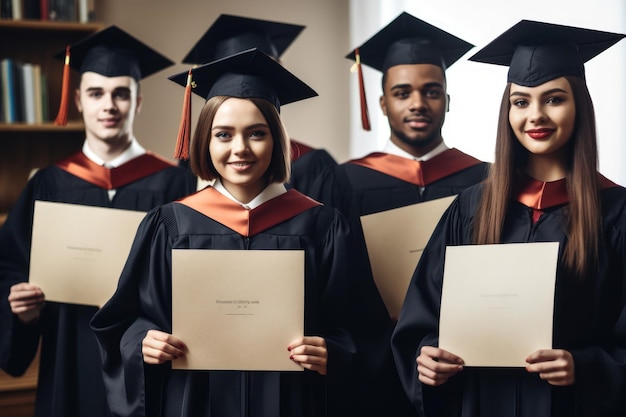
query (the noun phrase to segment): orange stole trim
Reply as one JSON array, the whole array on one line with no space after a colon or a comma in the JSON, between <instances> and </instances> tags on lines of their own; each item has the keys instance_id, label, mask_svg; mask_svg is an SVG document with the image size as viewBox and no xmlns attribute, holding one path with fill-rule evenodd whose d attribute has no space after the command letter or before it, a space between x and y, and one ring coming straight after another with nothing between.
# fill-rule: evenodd
<instances>
[{"instance_id":1,"label":"orange stole trim","mask_svg":"<svg viewBox=\"0 0 626 417\"><path fill-rule=\"evenodd\" d=\"M255 209L249 210L220 193L212 187L208 187L198 192L184 198L178 202L195 210L229 228L243 236L252 236L262 232L311 208L322 205L318 202L293 189L289 190L285 193L264 203Z\"/></svg>"},{"instance_id":2,"label":"orange stole trim","mask_svg":"<svg viewBox=\"0 0 626 417\"><path fill-rule=\"evenodd\" d=\"M78 152L55 164L60 168L71 174L99 187L109 190L118 188L128 184L174 165L161 157L150 152L137 157L118 167L110 169L99 165L89 159L82 152Z\"/></svg>"},{"instance_id":3,"label":"orange stole trim","mask_svg":"<svg viewBox=\"0 0 626 417\"><path fill-rule=\"evenodd\" d=\"M514 196L517 201L532 209L541 210L569 203L569 197L567 193L566 179L562 179L550 182L542 182L524 174L520 179L520 185ZM598 173L598 181L601 189L616 187L618 185L609 180L605 177Z\"/></svg>"},{"instance_id":4,"label":"orange stole trim","mask_svg":"<svg viewBox=\"0 0 626 417\"><path fill-rule=\"evenodd\" d=\"M307 153L315 149L313 148L300 142L299 142L292 139L290 140L291 150L291 162L295 161L302 156Z\"/></svg>"},{"instance_id":5,"label":"orange stole trim","mask_svg":"<svg viewBox=\"0 0 626 417\"><path fill-rule=\"evenodd\" d=\"M448 176L481 163L481 161L454 148L451 148L427 161L417 161L395 155L377 152L360 159L353 160L348 162L375 170L413 184L420 186L426 186Z\"/></svg>"},{"instance_id":6,"label":"orange stole trim","mask_svg":"<svg viewBox=\"0 0 626 417\"><path fill-rule=\"evenodd\" d=\"M569 201L565 179L549 182L543 182L528 176L521 178L522 183L515 196L516 200L528 207L537 210L542 210L560 205L567 204Z\"/></svg>"}]
</instances>

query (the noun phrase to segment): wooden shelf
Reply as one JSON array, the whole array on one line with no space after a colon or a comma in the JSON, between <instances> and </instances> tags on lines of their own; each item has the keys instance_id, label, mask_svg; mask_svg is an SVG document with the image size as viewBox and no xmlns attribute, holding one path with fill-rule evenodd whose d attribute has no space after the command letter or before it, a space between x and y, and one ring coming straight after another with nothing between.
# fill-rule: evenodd
<instances>
[{"instance_id":1,"label":"wooden shelf","mask_svg":"<svg viewBox=\"0 0 626 417\"><path fill-rule=\"evenodd\" d=\"M64 131L69 132L84 131L84 126L82 122L74 121L68 122L67 126L56 126L51 122L40 124L12 123L13 124L0 123L0 132L34 132L43 133L50 132L59 133Z\"/></svg>"},{"instance_id":2,"label":"wooden shelf","mask_svg":"<svg viewBox=\"0 0 626 417\"><path fill-rule=\"evenodd\" d=\"M75 31L89 33L94 32L102 28L102 24L93 22L92 23L88 23L52 21L30 20L24 19L20 20L0 19L0 28L8 28L13 30L18 29L44 31L60 31L64 32L71 31Z\"/></svg>"}]
</instances>

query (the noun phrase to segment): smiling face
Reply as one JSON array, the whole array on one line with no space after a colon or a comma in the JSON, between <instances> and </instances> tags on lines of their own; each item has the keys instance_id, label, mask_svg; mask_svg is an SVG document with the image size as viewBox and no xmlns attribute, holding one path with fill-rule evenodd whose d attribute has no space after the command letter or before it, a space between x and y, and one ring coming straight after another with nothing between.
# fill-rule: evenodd
<instances>
[{"instance_id":1,"label":"smiling face","mask_svg":"<svg viewBox=\"0 0 626 417\"><path fill-rule=\"evenodd\" d=\"M209 144L209 152L211 160L225 188L238 200L243 203L248 203L262 191L268 183L265 176L272 160L273 136L266 120L260 110L250 100L237 98L228 98L219 108L215 114L211 130Z\"/></svg>"},{"instance_id":2,"label":"smiling face","mask_svg":"<svg viewBox=\"0 0 626 417\"><path fill-rule=\"evenodd\" d=\"M514 133L519 142L529 153L529 163L542 160L560 166L564 171L566 162L566 145L572 137L574 130L576 114L576 107L572 89L566 78L560 77L535 87L528 87L512 84L509 97L510 103L509 122Z\"/></svg>"},{"instance_id":3,"label":"smiling face","mask_svg":"<svg viewBox=\"0 0 626 417\"><path fill-rule=\"evenodd\" d=\"M131 76L108 77L92 72L84 72L81 77L80 87L76 93L75 100L78 110L82 113L87 139L93 149L99 147L99 142L103 142L110 146L120 146L125 147L132 137L133 133L133 126L135 115L140 111L142 98L138 94L138 84Z\"/></svg>"},{"instance_id":4,"label":"smiling face","mask_svg":"<svg viewBox=\"0 0 626 417\"><path fill-rule=\"evenodd\" d=\"M448 97L446 93L446 81L442 68L431 64L414 64L410 65L399 65L391 67L386 72L383 95L380 99L381 110L387 116L391 132L391 141L404 150L416 156L420 156L430 151L442 142L441 131L448 106Z\"/></svg>"}]
</instances>

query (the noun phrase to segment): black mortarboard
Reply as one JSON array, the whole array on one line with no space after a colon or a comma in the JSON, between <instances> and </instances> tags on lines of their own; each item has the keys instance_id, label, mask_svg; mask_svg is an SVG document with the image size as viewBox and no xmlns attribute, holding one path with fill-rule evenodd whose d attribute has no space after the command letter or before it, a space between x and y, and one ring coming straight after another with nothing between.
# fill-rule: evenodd
<instances>
[{"instance_id":1,"label":"black mortarboard","mask_svg":"<svg viewBox=\"0 0 626 417\"><path fill-rule=\"evenodd\" d=\"M273 58L279 58L304 28L304 26L237 16L222 14L203 35L183 59L182 63L195 64L204 64L252 48L257 48Z\"/></svg>"},{"instance_id":2,"label":"black mortarboard","mask_svg":"<svg viewBox=\"0 0 626 417\"><path fill-rule=\"evenodd\" d=\"M56 58L65 60L63 75L61 99L59 111L54 123L62 126L66 125L69 105L70 73L69 68L77 69L81 74L87 72L94 72L107 77L130 76L137 81L174 64L175 63L129 34L116 26L112 25L87 37L67 47L62 51L55 55Z\"/></svg>"},{"instance_id":3,"label":"black mortarboard","mask_svg":"<svg viewBox=\"0 0 626 417\"><path fill-rule=\"evenodd\" d=\"M193 93L207 99L214 96L221 95L243 98L250 98L254 97L263 98L275 104L277 108L285 104L316 96L316 92L269 56L258 49L253 48L192 69ZM173 81L182 86L186 86L188 71L168 77Z\"/></svg>"},{"instance_id":4,"label":"black mortarboard","mask_svg":"<svg viewBox=\"0 0 626 417\"><path fill-rule=\"evenodd\" d=\"M626 35L589 29L525 20L521 20L482 49L469 59L472 61L509 66L507 81L524 86L533 87L562 76L573 76L585 79L584 63L593 58L619 41Z\"/></svg>"},{"instance_id":5,"label":"black mortarboard","mask_svg":"<svg viewBox=\"0 0 626 417\"><path fill-rule=\"evenodd\" d=\"M212 62L169 77L169 79L186 88L186 93L175 155L176 158L186 159L191 122L190 95L191 91L207 100L215 96L227 96L241 98L261 98L273 103L279 112L280 106L319 95L314 90L286 69L271 57L256 48L254 48Z\"/></svg>"},{"instance_id":6,"label":"black mortarboard","mask_svg":"<svg viewBox=\"0 0 626 417\"><path fill-rule=\"evenodd\" d=\"M137 81L174 64L175 63L123 30L116 26L112 25L85 38L70 46L70 66L82 73L90 71L109 77L120 76L131 76ZM63 60L67 51L63 50L54 56Z\"/></svg>"},{"instance_id":7,"label":"black mortarboard","mask_svg":"<svg viewBox=\"0 0 626 417\"><path fill-rule=\"evenodd\" d=\"M450 66L471 49L473 45L403 11L399 16L364 43L358 47L361 62L382 72L395 65L412 64L432 64L437 65L445 69ZM356 61L355 51L353 51L345 57Z\"/></svg>"}]
</instances>

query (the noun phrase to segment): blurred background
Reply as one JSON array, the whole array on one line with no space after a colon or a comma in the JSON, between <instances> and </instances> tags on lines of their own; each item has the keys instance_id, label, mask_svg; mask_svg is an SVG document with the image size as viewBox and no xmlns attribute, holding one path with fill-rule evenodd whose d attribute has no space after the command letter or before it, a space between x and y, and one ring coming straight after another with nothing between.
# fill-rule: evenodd
<instances>
[{"instance_id":1,"label":"blurred background","mask_svg":"<svg viewBox=\"0 0 626 417\"><path fill-rule=\"evenodd\" d=\"M499 0L439 0L435 2L408 0L231 0L227 2L216 0L101 0L96 2L96 20L105 24L116 24L138 37L178 63L218 16L224 13L304 25L307 27L283 55L283 64L318 91L318 97L284 107L281 111L291 137L313 146L325 148L340 162L379 149L389 135L388 125L379 108L381 73L364 66L364 74L372 131L366 132L361 129L356 74L349 72L353 62L344 57L404 10L477 46L448 70L447 75L451 104L444 128L444 138L447 143L483 160L492 161L498 108L506 80L507 68L467 61L479 49L521 19L528 19L622 33L626 33L626 2L622 0L605 0L593 3L586 0L526 0L522 2L506 2ZM622 162L626 157L626 39L622 41L586 64L588 83L595 106L600 144L600 169L603 174L626 186L626 168ZM136 123L136 136L149 148L167 157L172 156L184 90L166 78L170 75L188 69L184 64L177 65L143 80L144 108ZM194 97L194 121L204 100Z\"/></svg>"}]
</instances>

